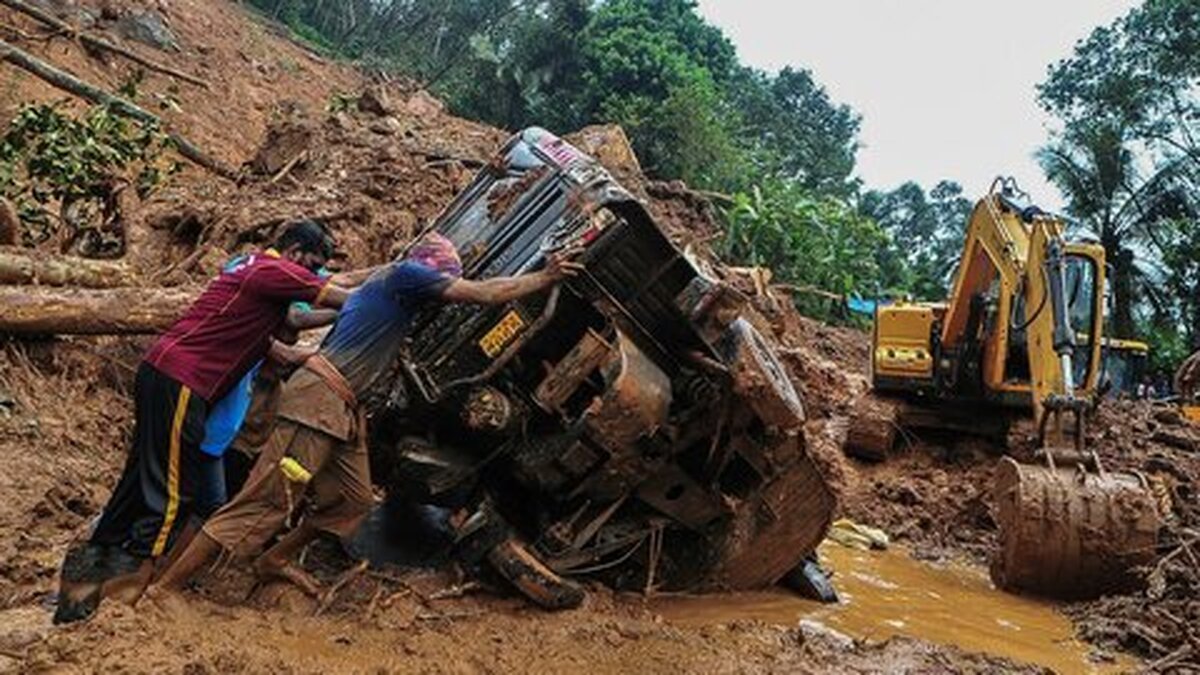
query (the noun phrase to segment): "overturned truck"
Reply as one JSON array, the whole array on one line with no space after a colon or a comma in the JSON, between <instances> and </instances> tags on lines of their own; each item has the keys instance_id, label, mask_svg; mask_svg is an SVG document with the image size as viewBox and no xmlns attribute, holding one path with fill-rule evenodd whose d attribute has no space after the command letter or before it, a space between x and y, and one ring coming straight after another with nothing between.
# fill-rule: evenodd
<instances>
[{"instance_id":1,"label":"overturned truck","mask_svg":"<svg viewBox=\"0 0 1200 675\"><path fill-rule=\"evenodd\" d=\"M583 272L547 292L497 307L453 304L417 318L394 385L375 416L372 459L376 481L396 496L458 510L454 534L459 555L495 569L543 607L573 606L583 594L570 579L590 576L622 589L751 588L771 585L802 564L826 534L836 499L805 447L803 405L770 344L754 326L740 294L707 277L662 233L642 204L594 160L545 130L532 128L513 137L431 227L457 244L468 279L519 274L542 266L549 251L580 246Z\"/></svg>"}]
</instances>

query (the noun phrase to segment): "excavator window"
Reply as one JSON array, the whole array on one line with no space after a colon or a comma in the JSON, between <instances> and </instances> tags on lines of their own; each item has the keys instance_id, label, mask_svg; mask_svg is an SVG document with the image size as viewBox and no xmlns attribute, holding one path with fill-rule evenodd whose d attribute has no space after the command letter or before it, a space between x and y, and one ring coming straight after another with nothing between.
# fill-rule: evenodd
<instances>
[{"instance_id":1,"label":"excavator window","mask_svg":"<svg viewBox=\"0 0 1200 675\"><path fill-rule=\"evenodd\" d=\"M1084 385L1091 366L1095 304L1097 286L1094 262L1090 258L1076 255L1067 255L1065 292L1068 316L1076 337L1076 346L1073 358L1073 377L1077 387ZM1027 327L1034 317L1026 306L1024 297L1020 294L1015 294L1012 299L1008 346L1005 364L1005 380L1014 383L1027 383L1030 379L1030 370L1027 341ZM1046 306L1033 308L1033 312L1050 311Z\"/></svg>"},{"instance_id":2,"label":"excavator window","mask_svg":"<svg viewBox=\"0 0 1200 675\"><path fill-rule=\"evenodd\" d=\"M1076 346L1073 359L1073 378L1077 386L1085 386L1087 376L1093 366L1091 362L1094 340L1100 338L1093 331L1098 290L1095 263L1089 258L1077 255L1067 255L1065 292L1067 303L1068 316L1076 337Z\"/></svg>"}]
</instances>

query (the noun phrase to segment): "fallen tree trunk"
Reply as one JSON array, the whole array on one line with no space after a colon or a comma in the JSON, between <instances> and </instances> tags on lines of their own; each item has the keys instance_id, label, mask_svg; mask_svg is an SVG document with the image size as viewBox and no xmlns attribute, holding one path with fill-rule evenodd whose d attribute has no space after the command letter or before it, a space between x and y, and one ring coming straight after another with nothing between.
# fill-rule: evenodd
<instances>
[{"instance_id":1,"label":"fallen tree trunk","mask_svg":"<svg viewBox=\"0 0 1200 675\"><path fill-rule=\"evenodd\" d=\"M86 334L90 335L155 333L169 327L182 313L201 291L197 288L127 288L99 290L64 289L0 286L0 334L28 335L35 334Z\"/></svg>"},{"instance_id":2,"label":"fallen tree trunk","mask_svg":"<svg viewBox=\"0 0 1200 675\"><path fill-rule=\"evenodd\" d=\"M131 269L125 264L74 257L47 255L10 249L0 249L0 284L32 284L54 286L72 286L88 288L112 288L132 285L136 279Z\"/></svg>"},{"instance_id":3,"label":"fallen tree trunk","mask_svg":"<svg viewBox=\"0 0 1200 675\"><path fill-rule=\"evenodd\" d=\"M81 80L30 54L4 41L0 41L0 60L7 61L58 88L97 104L107 105L116 113L147 123L164 126L159 118L134 104ZM182 156L225 178L236 180L239 174L228 166L205 153L185 138L175 133L169 133L170 138Z\"/></svg>"},{"instance_id":4,"label":"fallen tree trunk","mask_svg":"<svg viewBox=\"0 0 1200 675\"><path fill-rule=\"evenodd\" d=\"M148 69L209 89L208 83L196 77L156 62L98 36L80 30L50 13L20 0L0 0L0 3L14 10L25 14L63 33L77 38L84 44L94 49L103 50L120 55Z\"/></svg>"}]
</instances>

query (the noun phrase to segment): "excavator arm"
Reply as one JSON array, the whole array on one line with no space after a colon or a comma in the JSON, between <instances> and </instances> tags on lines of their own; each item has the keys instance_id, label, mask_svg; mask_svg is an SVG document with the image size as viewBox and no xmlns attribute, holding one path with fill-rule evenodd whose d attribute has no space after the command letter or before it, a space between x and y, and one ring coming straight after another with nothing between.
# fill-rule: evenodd
<instances>
[{"instance_id":1,"label":"excavator arm","mask_svg":"<svg viewBox=\"0 0 1200 675\"><path fill-rule=\"evenodd\" d=\"M1085 447L1084 423L1095 402L1101 359L1105 273L1103 248L1095 244L1065 242L1062 221L1040 213L1026 213L1022 219L1029 227L1029 245L1021 291L1026 314L1025 337L1033 411L1038 433L1039 464L1023 464L1005 456L996 469L993 499L998 530L998 547L992 559L992 579L1000 587L1070 598L1082 598L1138 586L1140 582L1135 570L1153 560L1159 517L1145 478L1136 472L1106 472L1097 454Z\"/></svg>"},{"instance_id":2,"label":"excavator arm","mask_svg":"<svg viewBox=\"0 0 1200 675\"><path fill-rule=\"evenodd\" d=\"M1036 215L1032 220L1028 262L1023 286L1024 306L1033 313L1028 323L1026 338L1034 416L1039 432L1039 446L1061 448L1067 446L1067 436L1072 437L1075 451L1082 452L1083 428L1086 413L1092 406L1098 380L1103 322L1104 256L1101 246L1086 244L1067 244L1063 237L1061 220Z\"/></svg>"},{"instance_id":3,"label":"excavator arm","mask_svg":"<svg viewBox=\"0 0 1200 675\"><path fill-rule=\"evenodd\" d=\"M978 202L969 221L962 260L948 303L938 342L960 371L967 361L980 370L982 388L994 398L1027 396L1040 423L1046 410L1084 408L1096 390L1103 323L1104 253L1099 245L1066 242L1062 220L1033 207L1023 207L995 190ZM1015 368L1006 361L1023 347L1029 368Z\"/></svg>"}]
</instances>

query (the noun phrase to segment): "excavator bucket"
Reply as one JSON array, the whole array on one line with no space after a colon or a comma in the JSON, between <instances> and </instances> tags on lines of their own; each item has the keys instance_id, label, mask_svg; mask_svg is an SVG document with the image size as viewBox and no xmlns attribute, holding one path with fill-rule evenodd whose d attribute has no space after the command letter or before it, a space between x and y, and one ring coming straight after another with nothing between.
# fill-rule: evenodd
<instances>
[{"instance_id":1,"label":"excavator bucket","mask_svg":"<svg viewBox=\"0 0 1200 675\"><path fill-rule=\"evenodd\" d=\"M1066 599L1094 598L1106 593L1128 591L1141 585L1137 569L1151 563L1155 556L1159 519L1156 502L1144 476L1137 473L1106 472L1096 465L1086 470L1083 461L1066 466L1049 461L1047 466L1021 464L1008 457L1002 458L995 479L995 510L999 531L999 543L990 566L993 582L1002 589Z\"/></svg>"}]
</instances>

